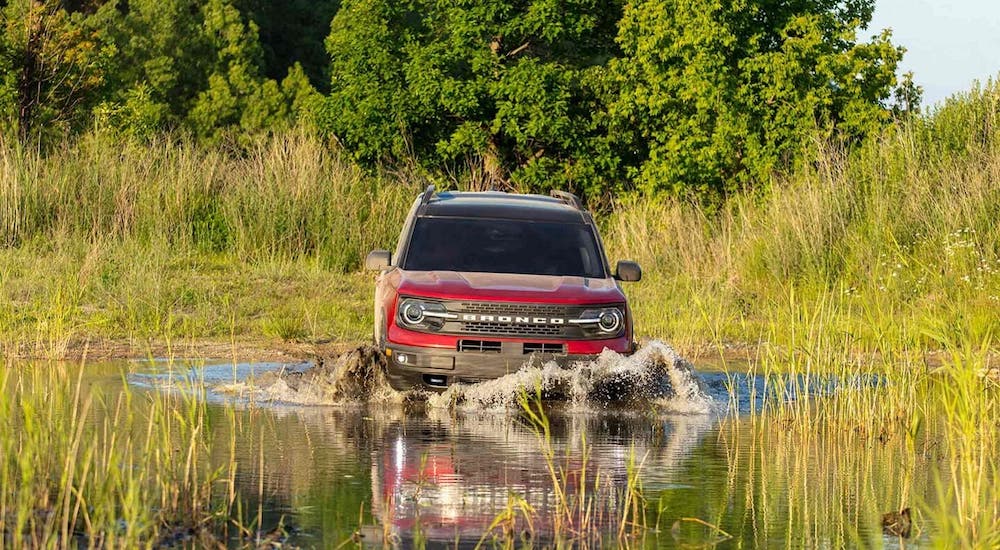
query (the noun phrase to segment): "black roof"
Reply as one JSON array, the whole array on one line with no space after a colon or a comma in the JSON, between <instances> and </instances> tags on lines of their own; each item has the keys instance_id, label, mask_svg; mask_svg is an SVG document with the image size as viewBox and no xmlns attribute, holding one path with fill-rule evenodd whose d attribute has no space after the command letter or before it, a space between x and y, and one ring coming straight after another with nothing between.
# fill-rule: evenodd
<instances>
[{"instance_id":1,"label":"black roof","mask_svg":"<svg viewBox=\"0 0 1000 550\"><path fill-rule=\"evenodd\" d=\"M516 194L501 192L456 192L446 191L434 195L418 212L418 216L510 219L572 223L588 223L590 218L585 212L557 198L530 194Z\"/></svg>"}]
</instances>

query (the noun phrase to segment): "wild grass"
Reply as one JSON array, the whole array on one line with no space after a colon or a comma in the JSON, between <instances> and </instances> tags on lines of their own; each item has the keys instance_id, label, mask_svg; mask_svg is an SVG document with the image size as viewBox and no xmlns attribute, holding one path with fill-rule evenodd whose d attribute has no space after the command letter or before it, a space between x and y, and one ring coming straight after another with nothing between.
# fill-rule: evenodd
<instances>
[{"instance_id":1,"label":"wild grass","mask_svg":"<svg viewBox=\"0 0 1000 550\"><path fill-rule=\"evenodd\" d=\"M798 342L796 348L764 352L751 363L751 375L763 376L767 391L756 392L749 418L734 417L723 424L722 433L730 468L725 501L743 498L743 514L720 508L715 519L738 538L761 544L780 537L788 547L839 546L870 546L883 544L882 515L912 509L913 526L906 534L923 546L978 548L994 548L1000 541L999 489L1000 442L995 430L1000 414L1000 383L991 372L992 340L975 343L938 340L938 345L946 351L939 361L929 365L921 354L875 353L861 355L843 346L817 338L823 327L818 324L811 335ZM891 343L890 349L903 350L906 342Z\"/></svg>"},{"instance_id":2,"label":"wild grass","mask_svg":"<svg viewBox=\"0 0 1000 550\"><path fill-rule=\"evenodd\" d=\"M139 343L183 336L203 339L324 342L361 339L370 332L369 277L354 272L368 250L394 242L404 216L418 189L403 177L388 178L365 175L317 139L293 132L240 149L204 148L165 137L150 143L118 141L96 133L43 153L0 140L0 338L6 355L63 356L86 341L112 340Z\"/></svg>"},{"instance_id":3,"label":"wild grass","mask_svg":"<svg viewBox=\"0 0 1000 550\"><path fill-rule=\"evenodd\" d=\"M788 546L855 545L878 530L878 514L911 506L934 543L989 548L1000 544L998 480L1000 403L994 355L1000 319L1000 144L997 138L1000 86L990 85L954 99L924 117L901 122L851 152L831 143L817 142L812 162L775 179L765 191L735 197L713 209L676 199L623 196L600 218L611 259L636 259L646 268L644 282L627 286L639 335L667 339L681 349L749 343L753 368L776 390L748 424L734 423L733 438L750 437L751 457L733 453L732 490L749 496L747 520L731 526L723 510L703 520L743 539L751 529L760 544L783 532ZM95 134L43 154L0 142L0 351L7 355L61 356L88 340L208 339L318 342L363 339L370 333L370 276L354 272L368 249L392 247L407 207L421 187L410 176L365 175L316 138L288 133L239 149L204 149L166 138L150 143L123 143ZM69 391L44 369L26 373L31 383L16 380L8 367L0 381L0 422L4 422L0 462L2 487L20 487L0 497L0 528L12 545L56 544L79 532L124 545L151 540L159 527L204 509L206 474L192 471L187 460L155 454L149 473L108 472L112 463L138 464L141 439L130 435L146 426L153 442L179 441L195 457L204 435L197 406L163 401L160 424L142 424L123 400L118 419L101 432L82 421L90 401ZM586 531L588 505L564 500L560 517L567 530ZM497 525L501 529L526 513L514 500ZM839 390L814 400L802 397L836 379ZM549 457L555 491L567 478ZM629 505L619 526L644 522ZM780 516L801 526L795 533L772 522ZM889 477L899 482L881 486L871 480Z\"/></svg>"},{"instance_id":4,"label":"wild grass","mask_svg":"<svg viewBox=\"0 0 1000 550\"><path fill-rule=\"evenodd\" d=\"M10 247L35 246L42 248L66 240L83 240L94 245L118 246L125 242L149 250L162 250L172 257L190 256L194 252L229 253L242 262L273 262L277 260L308 259L327 269L344 272L356 268L370 248L393 240L419 185L409 185L404 177L389 179L366 175L317 139L293 132L239 149L200 147L166 137L149 143L117 140L100 134L91 134L51 151L25 150L15 143L0 143L1 244Z\"/></svg>"},{"instance_id":5,"label":"wild grass","mask_svg":"<svg viewBox=\"0 0 1000 550\"><path fill-rule=\"evenodd\" d=\"M642 284L626 286L633 299L640 332L695 343L716 340L753 344L770 337L786 345L807 335L811 314L825 308L836 312L824 330L847 339L850 346L862 350L887 350L900 345L913 349L936 346L926 332L943 330L976 340L996 331L1000 318L1000 228L996 221L1000 196L1000 140L996 135L1000 87L994 84L953 99L927 116L897 123L878 138L849 153L835 144L818 143L812 161L791 174L777 176L766 191L734 197L715 211L680 200L630 196L616 205L615 212L604 220L604 238L613 258L630 257L642 263L647 275Z\"/></svg>"},{"instance_id":6,"label":"wild grass","mask_svg":"<svg viewBox=\"0 0 1000 550\"><path fill-rule=\"evenodd\" d=\"M92 245L84 242L63 242L44 252L28 248L0 249L0 351L1 355L52 358L78 355L87 343L98 349L110 342L123 344L129 354L143 356L151 343L173 343L179 349L207 341L223 344L223 357L229 356L227 349L252 346L280 348L283 343L319 344L346 341L357 342L371 332L370 277L361 273L337 274L304 260L246 263L227 256L182 253L130 243Z\"/></svg>"},{"instance_id":7,"label":"wild grass","mask_svg":"<svg viewBox=\"0 0 1000 550\"><path fill-rule=\"evenodd\" d=\"M423 183L408 173L365 174L332 147L307 134L291 132L239 147L201 147L167 136L151 142L122 141L98 134L86 135L51 151L24 150L15 142L0 142L0 315L3 340L47 348L57 355L79 337L156 338L165 332L280 341L360 340L368 336L370 277L355 272L371 248L393 248L403 217ZM634 258L645 267L645 281L624 286L632 298L639 336L667 338L683 351L708 342L790 344L807 336L811 316L824 309L835 312L823 330L860 351L887 351L898 343L912 350L934 347L928 331L981 339L1000 324L1000 227L995 221L1000 197L1000 143L995 137L1000 88L992 84L953 99L924 117L900 121L878 137L849 152L835 143L816 142L811 162L788 174L777 175L766 190L736 196L715 208L671 198L623 195L599 217L611 259Z\"/></svg>"},{"instance_id":8,"label":"wild grass","mask_svg":"<svg viewBox=\"0 0 1000 550\"><path fill-rule=\"evenodd\" d=\"M636 458L634 449L630 450L623 486L610 479L609 473L591 465L591 449L584 434L579 442L579 453L569 453L561 459L553 443L552 428L545 408L541 386L536 386L533 392L523 388L518 395L519 410L521 418L537 439L541 459L544 463L551 484L553 505L548 517L542 519L551 526L552 545L557 548L602 546L608 543L608 533L616 535L615 544L627 546L646 533L645 500L640 479L642 460ZM479 543L480 547L490 534L494 546L513 547L519 517L527 525L529 537L521 536L520 547L533 547L535 511L519 495L510 495L507 510L498 515Z\"/></svg>"},{"instance_id":9,"label":"wild grass","mask_svg":"<svg viewBox=\"0 0 1000 550\"><path fill-rule=\"evenodd\" d=\"M213 468L205 461L211 437L206 420L204 400L195 393L146 395L129 392L104 395L83 381L83 366L60 363L4 365L0 377L0 459L0 545L7 547L145 547L168 542L179 532L210 545L230 527L228 501L216 497L215 485L233 472Z\"/></svg>"}]
</instances>

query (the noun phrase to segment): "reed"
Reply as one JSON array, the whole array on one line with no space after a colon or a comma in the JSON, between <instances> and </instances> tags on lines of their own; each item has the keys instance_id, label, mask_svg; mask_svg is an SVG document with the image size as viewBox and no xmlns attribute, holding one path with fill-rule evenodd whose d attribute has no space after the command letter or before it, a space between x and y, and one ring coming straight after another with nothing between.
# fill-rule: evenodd
<instances>
[{"instance_id":1,"label":"reed","mask_svg":"<svg viewBox=\"0 0 1000 550\"><path fill-rule=\"evenodd\" d=\"M90 243L133 243L144 249L165 249L172 257L183 257L195 252L232 253L238 260L255 262L307 258L329 269L343 272L356 268L369 250L393 239L419 184L409 184L405 178L368 176L317 139L301 132L257 141L237 150L223 146L209 148L166 137L150 142L123 141L100 134L87 135L51 151L26 150L14 143L0 142L0 198L4 208L0 223L0 243L6 247L41 246L60 240L84 240Z\"/></svg>"},{"instance_id":2,"label":"reed","mask_svg":"<svg viewBox=\"0 0 1000 550\"><path fill-rule=\"evenodd\" d=\"M637 259L647 271L644 282L628 286L641 332L693 344L716 341L755 344L766 339L782 347L811 328L809 315L824 306L836 312L824 329L860 351L891 351L895 346L917 349L938 345L926 332L944 326L952 337L965 336L978 341L991 332L1000 318L1000 229L994 216L1000 200L1000 141L996 137L1000 85L992 84L955 98L923 117L896 123L878 137L849 152L835 144L820 144L813 161L790 173L776 175L768 187L760 192L735 196L714 210L693 202L670 198L624 197L603 221L606 244L612 257Z\"/></svg>"},{"instance_id":3,"label":"reed","mask_svg":"<svg viewBox=\"0 0 1000 550\"><path fill-rule=\"evenodd\" d=\"M223 469L212 469L205 460L210 439L204 406L195 386L175 394L136 394L128 390L109 397L82 382L82 366L55 363L8 365L0 371L0 462L0 540L5 547L64 547L68 546L141 547L170 542L179 533L189 534L207 544L222 538L230 524L227 503L214 495L216 483L227 475Z\"/></svg>"},{"instance_id":4,"label":"reed","mask_svg":"<svg viewBox=\"0 0 1000 550\"><path fill-rule=\"evenodd\" d=\"M518 395L520 418L535 435L549 476L554 504L546 523L551 525L552 544L557 548L585 547L610 545L627 547L647 535L646 502L641 483L642 460L637 459L634 449L630 450L623 483L616 483L611 474L593 465L585 435L581 435L578 453L567 449L560 451L554 445L549 417L545 410L542 389L539 384L533 392L523 388ZM522 517L530 535L534 535L532 520L537 515L518 495L510 495L507 509L498 515L480 541L480 546L491 534L494 545L507 546L513 545L516 538L518 519ZM534 547L534 537L520 541L522 547ZM608 534L614 534L616 538L609 540Z\"/></svg>"},{"instance_id":5,"label":"reed","mask_svg":"<svg viewBox=\"0 0 1000 550\"><path fill-rule=\"evenodd\" d=\"M939 357L905 352L905 341L885 342L894 351L859 355L849 348L824 339L823 316L813 317L816 328L790 348L763 353L751 363L751 375L763 376L766 388L755 396L750 418L732 417L722 427L729 465L728 498L744 497L743 512L720 509L714 519L736 538L762 544L782 535L785 546L867 546L881 544L883 514L911 508L913 524L907 535L939 547L992 548L1000 541L1000 511L997 506L1000 447L995 428L1000 417L1000 386L991 373L991 358L995 341L948 340L937 334L927 334L948 352Z\"/></svg>"}]
</instances>

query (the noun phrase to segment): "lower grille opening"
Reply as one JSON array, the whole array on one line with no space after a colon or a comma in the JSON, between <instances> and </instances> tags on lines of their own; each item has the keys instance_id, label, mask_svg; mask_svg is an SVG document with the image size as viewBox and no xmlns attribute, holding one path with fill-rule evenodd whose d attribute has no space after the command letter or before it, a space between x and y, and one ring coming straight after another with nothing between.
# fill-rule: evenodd
<instances>
[{"instance_id":1,"label":"lower grille opening","mask_svg":"<svg viewBox=\"0 0 1000 550\"><path fill-rule=\"evenodd\" d=\"M497 353L501 353L501 342L497 341L467 340L460 340L458 343L458 351L461 352Z\"/></svg>"},{"instance_id":2,"label":"lower grille opening","mask_svg":"<svg viewBox=\"0 0 1000 550\"><path fill-rule=\"evenodd\" d=\"M565 352L565 348L564 344L550 343L525 343L523 346L523 354L541 353L552 354L562 354Z\"/></svg>"}]
</instances>

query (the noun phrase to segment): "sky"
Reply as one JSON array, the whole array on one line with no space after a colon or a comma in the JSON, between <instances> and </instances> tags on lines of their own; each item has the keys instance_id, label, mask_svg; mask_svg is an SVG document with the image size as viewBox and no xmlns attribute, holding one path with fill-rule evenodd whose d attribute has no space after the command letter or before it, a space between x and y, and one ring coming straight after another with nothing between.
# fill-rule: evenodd
<instances>
[{"instance_id":1,"label":"sky","mask_svg":"<svg viewBox=\"0 0 1000 550\"><path fill-rule=\"evenodd\" d=\"M985 82L988 78L1000 75L1000 0L876 0L875 14L867 32L859 33L859 38L875 34L888 27L893 30L893 42L907 48L900 72L913 71L915 82L924 88L924 106L930 106L946 98L954 93L970 89L974 80Z\"/></svg>"}]
</instances>

